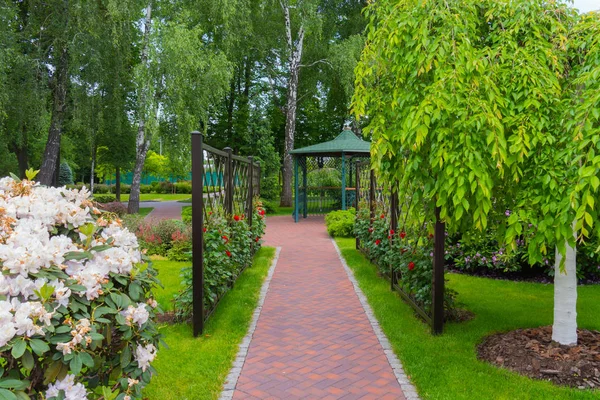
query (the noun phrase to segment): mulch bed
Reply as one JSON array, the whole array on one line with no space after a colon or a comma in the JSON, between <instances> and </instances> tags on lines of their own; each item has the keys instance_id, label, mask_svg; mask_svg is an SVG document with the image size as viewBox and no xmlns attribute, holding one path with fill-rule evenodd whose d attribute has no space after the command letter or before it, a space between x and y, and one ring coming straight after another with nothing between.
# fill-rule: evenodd
<instances>
[{"instance_id":1,"label":"mulch bed","mask_svg":"<svg viewBox=\"0 0 600 400\"><path fill-rule=\"evenodd\" d=\"M497 334L488 337L477 347L479 359L490 362L495 365L509 369L532 378L550 381L558 385L567 386L583 389L600 389L600 332L580 329L578 331L578 346L564 346L552 341L552 327L547 327L515 330L507 333Z\"/></svg>"}]
</instances>

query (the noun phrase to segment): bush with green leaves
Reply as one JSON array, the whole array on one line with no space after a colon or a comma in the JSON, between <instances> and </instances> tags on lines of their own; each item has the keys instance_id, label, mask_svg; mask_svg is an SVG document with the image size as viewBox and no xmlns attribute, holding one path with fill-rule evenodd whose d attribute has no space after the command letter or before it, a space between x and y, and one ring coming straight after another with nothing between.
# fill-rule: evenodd
<instances>
[{"instance_id":1,"label":"bush with green leaves","mask_svg":"<svg viewBox=\"0 0 600 400\"><path fill-rule=\"evenodd\" d=\"M168 256L175 242L191 241L191 225L183 221L164 219L159 221L153 220L143 221L139 226L136 232L138 238L149 255L155 255ZM171 256L175 256L175 252L171 252ZM177 256L178 259L182 258Z\"/></svg>"},{"instance_id":2,"label":"bush with green leaves","mask_svg":"<svg viewBox=\"0 0 600 400\"><path fill-rule=\"evenodd\" d=\"M354 228L356 216L356 210L352 207L347 210L340 210L331 212L326 215L325 220L328 233L334 237L352 237L354 234Z\"/></svg>"},{"instance_id":3,"label":"bush with green leaves","mask_svg":"<svg viewBox=\"0 0 600 400\"><path fill-rule=\"evenodd\" d=\"M97 194L93 196L94 201L95 201L99 203L111 203L116 201L116 199L114 195L99 195Z\"/></svg>"},{"instance_id":4,"label":"bush with green leaves","mask_svg":"<svg viewBox=\"0 0 600 400\"><path fill-rule=\"evenodd\" d=\"M355 228L355 234L359 238L361 249L378 268L383 275L389 275L390 268L399 274L398 286L428 313L431 314L432 284L433 260L433 236L427 233L427 228L422 226L418 228L406 228L397 232L390 229L390 219L383 208L376 208L374 218L371 220L369 205L364 201L359 204ZM445 308L447 316L453 316L456 310L456 292L445 287Z\"/></svg>"},{"instance_id":5,"label":"bush with green leaves","mask_svg":"<svg viewBox=\"0 0 600 400\"><path fill-rule=\"evenodd\" d=\"M208 213L203 229L204 233L204 307L207 312L213 309L218 301L231 287L243 269L251 264L253 252L260 248L265 230L265 212L260 201L255 200L253 213L252 224L248 224L247 216L241 215L228 216L221 207ZM182 270L182 284L184 288L175 298L175 305L176 317L180 320L187 320L192 314L192 277L191 266Z\"/></svg>"},{"instance_id":6,"label":"bush with green leaves","mask_svg":"<svg viewBox=\"0 0 600 400\"><path fill-rule=\"evenodd\" d=\"M274 174L273 175L262 178L260 184L260 193L261 197L267 200L276 201L274 200L278 199L281 193L281 188L279 182L278 176Z\"/></svg>"},{"instance_id":7,"label":"bush with green leaves","mask_svg":"<svg viewBox=\"0 0 600 400\"><path fill-rule=\"evenodd\" d=\"M94 206L86 189L79 191L41 186L29 180L20 181L4 177L0 182L0 266L3 272L0 276L0 362L0 398L12 400L33 398L50 400L67 399L142 399L141 390L156 372L150 364L155 357L160 337L156 323L156 314L161 311L152 296L152 289L158 283L156 271L143 260L137 238L109 214L101 214Z\"/></svg>"}]
</instances>

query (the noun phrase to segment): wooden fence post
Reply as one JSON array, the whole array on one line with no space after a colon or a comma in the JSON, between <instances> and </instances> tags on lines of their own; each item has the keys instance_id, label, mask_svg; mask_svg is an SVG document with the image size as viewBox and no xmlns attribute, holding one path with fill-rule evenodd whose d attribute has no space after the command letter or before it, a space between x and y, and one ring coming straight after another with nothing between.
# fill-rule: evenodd
<instances>
[{"instance_id":1,"label":"wooden fence post","mask_svg":"<svg viewBox=\"0 0 600 400\"><path fill-rule=\"evenodd\" d=\"M228 215L233 215L233 198L234 194L233 185L233 167L232 150L229 146L223 149L227 154L227 160L225 168L225 210Z\"/></svg>"},{"instance_id":2,"label":"wooden fence post","mask_svg":"<svg viewBox=\"0 0 600 400\"><path fill-rule=\"evenodd\" d=\"M392 184L390 199L390 228L395 234L390 234L391 238L391 243L393 243L394 239L398 226L398 203L397 184L396 182ZM391 290L394 290L394 284L396 283L394 270L392 262L390 264L390 280Z\"/></svg>"},{"instance_id":3,"label":"wooden fence post","mask_svg":"<svg viewBox=\"0 0 600 400\"><path fill-rule=\"evenodd\" d=\"M203 332L204 324L204 287L203 264L203 241L204 207L203 191L204 179L204 162L203 137L200 132L194 131L192 134L192 255L193 259L192 264L192 273L193 313L192 319L194 336L196 337Z\"/></svg>"},{"instance_id":4,"label":"wooden fence post","mask_svg":"<svg viewBox=\"0 0 600 400\"><path fill-rule=\"evenodd\" d=\"M360 191L360 160L357 160L355 170L356 168L355 179L355 188L356 210L356 218L358 218L359 212L359 203L360 197L359 199ZM357 235L356 238L356 249L359 250L360 248L360 240Z\"/></svg>"},{"instance_id":5,"label":"wooden fence post","mask_svg":"<svg viewBox=\"0 0 600 400\"><path fill-rule=\"evenodd\" d=\"M444 285L445 287L444 275L445 253L444 254L445 232L445 225L440 218L440 207L436 207L435 212L434 254L432 300L432 309L433 313L432 324L432 333L436 335L443 333L444 317Z\"/></svg>"},{"instance_id":6,"label":"wooden fence post","mask_svg":"<svg viewBox=\"0 0 600 400\"><path fill-rule=\"evenodd\" d=\"M250 161L248 169L248 188L247 209L246 213L247 217L247 222L251 229L252 226L253 210L254 186L254 161L252 156L247 157Z\"/></svg>"},{"instance_id":7,"label":"wooden fence post","mask_svg":"<svg viewBox=\"0 0 600 400\"><path fill-rule=\"evenodd\" d=\"M369 196L370 218L370 226L371 228L373 224L373 220L375 216L375 183L376 185L374 171L372 168L370 171L370 179Z\"/></svg>"}]
</instances>

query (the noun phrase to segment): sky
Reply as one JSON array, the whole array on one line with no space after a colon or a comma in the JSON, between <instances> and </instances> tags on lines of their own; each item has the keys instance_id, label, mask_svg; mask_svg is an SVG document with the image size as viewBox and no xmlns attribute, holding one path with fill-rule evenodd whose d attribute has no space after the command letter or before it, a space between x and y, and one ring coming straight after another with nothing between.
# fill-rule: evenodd
<instances>
[{"instance_id":1,"label":"sky","mask_svg":"<svg viewBox=\"0 0 600 400\"><path fill-rule=\"evenodd\" d=\"M587 12L595 10L600 10L600 0L574 0L574 7L578 9L581 12Z\"/></svg>"}]
</instances>

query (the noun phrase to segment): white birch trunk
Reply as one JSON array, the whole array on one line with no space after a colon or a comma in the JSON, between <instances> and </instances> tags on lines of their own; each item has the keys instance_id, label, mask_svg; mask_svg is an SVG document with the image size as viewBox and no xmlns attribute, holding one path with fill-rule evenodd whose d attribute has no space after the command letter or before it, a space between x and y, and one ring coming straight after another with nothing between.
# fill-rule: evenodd
<instances>
[{"instance_id":1,"label":"white birch trunk","mask_svg":"<svg viewBox=\"0 0 600 400\"><path fill-rule=\"evenodd\" d=\"M555 265L554 288L554 318L552 340L564 345L573 345L577 344L577 286L576 263L576 249L567 245L565 259L564 272L561 272L560 265L563 258L558 249L556 250Z\"/></svg>"}]
</instances>

